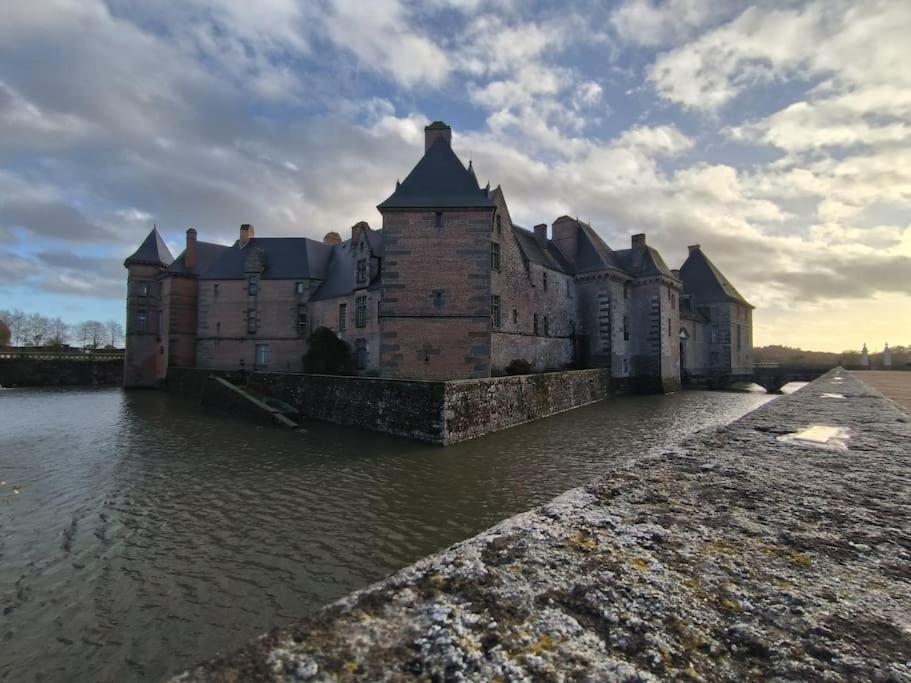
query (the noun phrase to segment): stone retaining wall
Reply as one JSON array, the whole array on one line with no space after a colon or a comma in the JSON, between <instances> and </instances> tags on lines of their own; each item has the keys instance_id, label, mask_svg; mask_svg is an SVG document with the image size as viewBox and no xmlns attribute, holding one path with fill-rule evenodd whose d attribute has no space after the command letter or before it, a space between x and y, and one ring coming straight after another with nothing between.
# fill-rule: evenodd
<instances>
[{"instance_id":1,"label":"stone retaining wall","mask_svg":"<svg viewBox=\"0 0 911 683\"><path fill-rule=\"evenodd\" d=\"M273 631L235 653L215 659L174 679L183 683L208 681L597 680L911 680L911 485L911 418L886 399L843 371L834 371L795 393L778 398L727 427L695 435L679 446L606 463L603 477L405 569L386 580L347 597L296 624ZM828 438L802 439L799 434L814 424L834 428Z\"/></svg>"},{"instance_id":2,"label":"stone retaining wall","mask_svg":"<svg viewBox=\"0 0 911 683\"><path fill-rule=\"evenodd\" d=\"M595 369L480 379L452 381L446 383L443 409L444 423L444 444L454 443L566 411L610 397L612 387L609 369Z\"/></svg>"},{"instance_id":3,"label":"stone retaining wall","mask_svg":"<svg viewBox=\"0 0 911 683\"><path fill-rule=\"evenodd\" d=\"M120 385L123 381L124 366L122 358L113 360L101 358L95 359L71 360L22 358L0 358L0 387L90 385Z\"/></svg>"},{"instance_id":4,"label":"stone retaining wall","mask_svg":"<svg viewBox=\"0 0 911 683\"><path fill-rule=\"evenodd\" d=\"M252 373L248 379L249 385L254 391L277 398L298 409L303 417L311 418L434 443L444 443L442 413L444 383L355 377L285 373Z\"/></svg>"}]
</instances>

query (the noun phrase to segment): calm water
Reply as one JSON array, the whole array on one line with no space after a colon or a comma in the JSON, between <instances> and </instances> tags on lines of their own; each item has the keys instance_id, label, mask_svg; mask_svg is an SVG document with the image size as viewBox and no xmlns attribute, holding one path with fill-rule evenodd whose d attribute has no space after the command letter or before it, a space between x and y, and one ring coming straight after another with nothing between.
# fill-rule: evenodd
<instances>
[{"instance_id":1,"label":"calm water","mask_svg":"<svg viewBox=\"0 0 911 683\"><path fill-rule=\"evenodd\" d=\"M765 394L689 392L665 396L619 398L444 449L316 423L303 433L264 428L200 410L194 402L157 392L123 392L117 389L0 389L0 635L0 678L7 680L158 680L302 615L331 600L595 476L607 461L678 440L694 430L729 422L770 399Z\"/></svg>"}]
</instances>

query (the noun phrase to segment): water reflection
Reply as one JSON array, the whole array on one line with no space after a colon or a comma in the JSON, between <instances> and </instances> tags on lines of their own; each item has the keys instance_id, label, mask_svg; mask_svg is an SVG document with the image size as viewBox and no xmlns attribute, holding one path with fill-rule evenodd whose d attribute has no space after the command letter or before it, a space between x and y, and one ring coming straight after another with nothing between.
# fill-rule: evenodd
<instances>
[{"instance_id":1,"label":"water reflection","mask_svg":"<svg viewBox=\"0 0 911 683\"><path fill-rule=\"evenodd\" d=\"M595 476L606 460L633 456L652 446L673 443L691 431L729 421L770 399L765 394L690 392L672 395L616 399L444 449L318 423L308 423L306 432L285 432L202 411L194 402L156 392L123 392L112 389L15 389L0 393L0 522L0 601L3 649L0 676L11 680L125 680L148 677L154 680L248 640L269 627L300 616L326 602Z\"/></svg>"}]
</instances>

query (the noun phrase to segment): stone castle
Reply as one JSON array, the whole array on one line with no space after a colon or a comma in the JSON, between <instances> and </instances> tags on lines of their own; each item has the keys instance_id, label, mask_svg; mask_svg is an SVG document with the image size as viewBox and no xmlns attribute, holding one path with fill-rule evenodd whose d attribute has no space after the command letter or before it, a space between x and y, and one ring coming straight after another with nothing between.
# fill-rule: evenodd
<instances>
[{"instance_id":1,"label":"stone castle","mask_svg":"<svg viewBox=\"0 0 911 683\"><path fill-rule=\"evenodd\" d=\"M165 377L168 366L300 372L309 334L320 326L331 329L351 346L359 373L390 378L446 380L500 375L513 360L525 360L537 371L584 367L608 367L612 375L644 388L667 391L677 389L684 374L747 373L752 369L752 307L696 244L679 270L671 270L643 234L633 235L629 249L612 250L589 225L567 215L529 230L513 223L502 188L480 187L471 162L466 168L451 148L451 127L439 121L425 127L425 153L410 173L379 206L383 229L375 230L363 221L354 225L345 239L331 231L324 239L257 237L252 225L241 225L238 241L229 246L200 241L194 228L186 231L186 248L175 260L155 228L125 264L128 274L125 386L153 386Z\"/></svg>"}]
</instances>

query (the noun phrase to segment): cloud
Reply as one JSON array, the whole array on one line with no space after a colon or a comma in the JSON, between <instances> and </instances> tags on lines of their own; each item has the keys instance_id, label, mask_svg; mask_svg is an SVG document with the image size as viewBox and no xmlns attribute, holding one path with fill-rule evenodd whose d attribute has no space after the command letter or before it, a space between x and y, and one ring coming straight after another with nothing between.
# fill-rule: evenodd
<instances>
[{"instance_id":1,"label":"cloud","mask_svg":"<svg viewBox=\"0 0 911 683\"><path fill-rule=\"evenodd\" d=\"M711 0L667 0L663 2L656 2L652 0L627 0L616 9L611 16L611 22L621 38L626 41L647 46L659 46L677 42L692 35L695 30L733 10L743 3L737 2L719 2Z\"/></svg>"}]
</instances>

